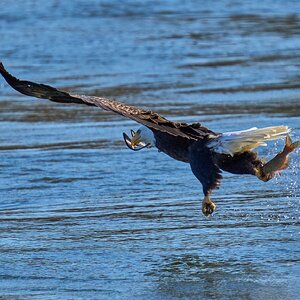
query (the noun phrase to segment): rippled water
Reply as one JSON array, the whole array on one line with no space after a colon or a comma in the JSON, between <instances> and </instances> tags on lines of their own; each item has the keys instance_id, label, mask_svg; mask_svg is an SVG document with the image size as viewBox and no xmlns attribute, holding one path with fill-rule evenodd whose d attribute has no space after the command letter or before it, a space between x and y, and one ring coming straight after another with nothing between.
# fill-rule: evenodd
<instances>
[{"instance_id":1,"label":"rippled water","mask_svg":"<svg viewBox=\"0 0 300 300\"><path fill-rule=\"evenodd\" d=\"M252 177L226 174L220 189L213 193L218 209L212 218L206 218L200 213L201 188L187 166L153 150L132 153L123 145L121 132L138 127L132 122L91 107L61 105L18 95L1 78L0 113L0 244L0 299L298 299L300 294L299 209L299 151L292 155L291 167L280 177L265 184ZM68 91L108 96L132 104L155 110L171 119L191 122L200 121L215 131L232 131L251 127L287 124L294 128L294 134L300 138L300 1L294 1L170 1L43 1L26 0L21 1L1 1L0 20L1 47L0 56L8 70L20 77L54 85ZM262 150L262 156L270 157L283 147L281 142Z\"/></svg>"}]
</instances>

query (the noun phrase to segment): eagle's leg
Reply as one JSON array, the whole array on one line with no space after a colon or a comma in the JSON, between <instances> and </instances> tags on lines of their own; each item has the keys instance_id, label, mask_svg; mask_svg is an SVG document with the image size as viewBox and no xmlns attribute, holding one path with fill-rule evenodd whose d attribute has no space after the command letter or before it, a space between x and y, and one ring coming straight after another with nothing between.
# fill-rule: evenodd
<instances>
[{"instance_id":1,"label":"eagle's leg","mask_svg":"<svg viewBox=\"0 0 300 300\"><path fill-rule=\"evenodd\" d=\"M221 175L221 171L217 165L216 165L214 156L211 152L205 145L203 142L199 141L192 146L190 150L190 165L193 173L196 177L201 183L203 188L204 198L202 202L202 211L205 216L211 215L215 211L216 205L211 201L210 197L212 190L216 188L219 184L222 177Z\"/></svg>"},{"instance_id":2,"label":"eagle's leg","mask_svg":"<svg viewBox=\"0 0 300 300\"><path fill-rule=\"evenodd\" d=\"M300 144L300 141L292 142L292 141L289 135L287 135L286 139L286 143L283 150L276 155L275 157L265 164L262 163L257 166L255 175L260 179L264 181L268 181L274 177L276 173L278 173L288 167L289 154L295 150Z\"/></svg>"},{"instance_id":3,"label":"eagle's leg","mask_svg":"<svg viewBox=\"0 0 300 300\"><path fill-rule=\"evenodd\" d=\"M263 170L264 165L262 162L262 164L255 168L255 176L259 179L265 182L266 182L272 179L272 177L273 179L275 175L274 171L273 173L265 173Z\"/></svg>"},{"instance_id":4,"label":"eagle's leg","mask_svg":"<svg viewBox=\"0 0 300 300\"><path fill-rule=\"evenodd\" d=\"M208 216L212 214L216 208L216 206L214 202L210 199L210 192L207 192L207 193L204 198L202 202L202 213L206 216Z\"/></svg>"}]
</instances>

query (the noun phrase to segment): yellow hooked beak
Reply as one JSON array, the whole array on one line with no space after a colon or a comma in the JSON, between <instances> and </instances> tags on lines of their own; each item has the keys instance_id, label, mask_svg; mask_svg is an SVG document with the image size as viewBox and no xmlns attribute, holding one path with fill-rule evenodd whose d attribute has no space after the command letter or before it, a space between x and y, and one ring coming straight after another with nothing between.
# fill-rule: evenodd
<instances>
[{"instance_id":1,"label":"yellow hooked beak","mask_svg":"<svg viewBox=\"0 0 300 300\"><path fill-rule=\"evenodd\" d=\"M132 137L131 142L131 146L134 147L138 145L139 145L140 141L140 135L137 131Z\"/></svg>"}]
</instances>

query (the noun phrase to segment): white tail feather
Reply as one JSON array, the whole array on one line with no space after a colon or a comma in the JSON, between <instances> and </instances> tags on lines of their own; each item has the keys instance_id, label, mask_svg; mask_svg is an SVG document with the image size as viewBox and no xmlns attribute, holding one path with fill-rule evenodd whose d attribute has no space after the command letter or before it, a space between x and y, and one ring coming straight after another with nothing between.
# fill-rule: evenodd
<instances>
[{"instance_id":1,"label":"white tail feather","mask_svg":"<svg viewBox=\"0 0 300 300\"><path fill-rule=\"evenodd\" d=\"M267 146L266 141L281 139L285 138L290 131L290 129L286 126L272 126L274 127L258 128L254 127L246 130L233 132L228 132L223 134L219 137L211 141L208 146L216 152L221 153L228 154L232 156L236 153L241 153L246 151L250 151L260 146Z\"/></svg>"}]
</instances>

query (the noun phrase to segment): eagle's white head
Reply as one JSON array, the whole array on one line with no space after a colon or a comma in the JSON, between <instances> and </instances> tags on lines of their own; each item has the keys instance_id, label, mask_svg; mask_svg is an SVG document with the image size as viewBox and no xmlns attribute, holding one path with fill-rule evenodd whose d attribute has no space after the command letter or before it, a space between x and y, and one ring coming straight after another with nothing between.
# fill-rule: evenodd
<instances>
[{"instance_id":1,"label":"eagle's white head","mask_svg":"<svg viewBox=\"0 0 300 300\"><path fill-rule=\"evenodd\" d=\"M155 145L155 137L153 133L149 128L145 126L141 126L136 132L133 132L131 141L131 145L133 148L138 145L140 145L144 146L148 145L148 147L154 147Z\"/></svg>"}]
</instances>

